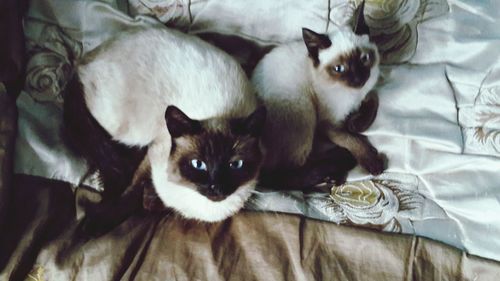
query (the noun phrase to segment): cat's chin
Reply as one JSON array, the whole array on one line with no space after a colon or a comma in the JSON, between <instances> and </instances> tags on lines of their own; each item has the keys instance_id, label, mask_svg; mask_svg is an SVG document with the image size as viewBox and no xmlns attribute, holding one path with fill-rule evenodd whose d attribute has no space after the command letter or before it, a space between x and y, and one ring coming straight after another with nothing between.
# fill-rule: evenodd
<instances>
[{"instance_id":1,"label":"cat's chin","mask_svg":"<svg viewBox=\"0 0 500 281\"><path fill-rule=\"evenodd\" d=\"M157 194L165 205L173 209L185 218L208 222L216 222L221 221L237 213L244 205L252 193L255 187L255 181L252 181L239 187L235 192L223 200L219 201L213 201L193 189L180 185L175 184L170 182L166 185L160 185L156 190Z\"/></svg>"}]
</instances>

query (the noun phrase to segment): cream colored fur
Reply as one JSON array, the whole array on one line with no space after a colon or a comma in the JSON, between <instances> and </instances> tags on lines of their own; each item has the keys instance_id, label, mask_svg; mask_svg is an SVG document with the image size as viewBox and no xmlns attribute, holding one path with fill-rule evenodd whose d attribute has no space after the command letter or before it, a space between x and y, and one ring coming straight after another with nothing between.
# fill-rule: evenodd
<instances>
[{"instance_id":1,"label":"cream colored fur","mask_svg":"<svg viewBox=\"0 0 500 281\"><path fill-rule=\"evenodd\" d=\"M94 117L111 135L115 140L130 146L149 146L147 155L151 164L152 180L157 193L166 206L173 208L185 217L207 221L215 221L224 219L238 211L249 196L254 187L253 183L239 188L234 194L220 202L212 202L191 189L170 182L167 172L171 141L166 125L164 114L168 105L175 105L191 118L199 120L216 117L244 117L253 112L257 104L255 94L252 87L238 63L227 54L200 39L166 28L153 28L126 32L116 39L97 50L92 52L82 61L77 70L84 88L87 106Z\"/></svg>"},{"instance_id":2,"label":"cream colored fur","mask_svg":"<svg viewBox=\"0 0 500 281\"><path fill-rule=\"evenodd\" d=\"M347 115L358 108L369 91L374 87L379 75L379 56L377 52L376 62L369 79L361 89L354 89L346 86L329 78L325 66L337 56L347 53L356 47L375 46L369 39L367 35L357 36L347 27L339 27L329 34L332 44L329 48L319 51L319 59L320 63L315 69L303 41L291 43L277 47L264 57L255 69L252 80L260 97L268 110L268 115L263 139L267 152L264 168L303 166L312 149L315 129L319 121L327 121L335 126L344 121Z\"/></svg>"}]
</instances>

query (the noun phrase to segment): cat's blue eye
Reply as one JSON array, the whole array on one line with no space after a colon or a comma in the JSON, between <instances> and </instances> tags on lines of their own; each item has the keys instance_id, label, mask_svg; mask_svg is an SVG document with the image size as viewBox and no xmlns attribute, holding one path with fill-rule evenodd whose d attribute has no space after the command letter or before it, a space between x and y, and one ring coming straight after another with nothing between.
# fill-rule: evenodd
<instances>
[{"instance_id":1,"label":"cat's blue eye","mask_svg":"<svg viewBox=\"0 0 500 281\"><path fill-rule=\"evenodd\" d=\"M237 161L233 161L229 163L229 166L233 169L241 169L243 166L243 160L235 160Z\"/></svg>"},{"instance_id":2,"label":"cat's blue eye","mask_svg":"<svg viewBox=\"0 0 500 281\"><path fill-rule=\"evenodd\" d=\"M370 62L371 58L369 53L362 53L360 57L360 58L363 63L367 63Z\"/></svg>"},{"instance_id":3,"label":"cat's blue eye","mask_svg":"<svg viewBox=\"0 0 500 281\"><path fill-rule=\"evenodd\" d=\"M201 170L206 171L207 169L207 168L206 164L202 161L197 159L193 159L192 161L191 159L191 163L192 167L198 170Z\"/></svg>"},{"instance_id":4,"label":"cat's blue eye","mask_svg":"<svg viewBox=\"0 0 500 281\"><path fill-rule=\"evenodd\" d=\"M344 73L345 69L344 65L335 65L334 67L334 71L338 73Z\"/></svg>"}]
</instances>

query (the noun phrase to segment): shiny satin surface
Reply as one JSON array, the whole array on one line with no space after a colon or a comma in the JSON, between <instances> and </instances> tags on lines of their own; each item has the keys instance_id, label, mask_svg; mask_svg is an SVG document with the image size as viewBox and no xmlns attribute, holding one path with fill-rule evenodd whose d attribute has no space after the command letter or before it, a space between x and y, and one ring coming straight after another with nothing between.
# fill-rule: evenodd
<instances>
[{"instance_id":1,"label":"shiny satin surface","mask_svg":"<svg viewBox=\"0 0 500 281\"><path fill-rule=\"evenodd\" d=\"M449 0L367 0L367 21L380 48L384 65L377 89L380 99L380 106L377 118L366 134L377 148L388 156L389 166L386 172L377 178L372 178L358 170L352 172L346 185L332 188L331 195L259 191L248 204L249 209L295 213L343 224L365 226L386 231L416 234L445 242L479 256L500 260L500 28L500 3L495 1ZM85 180L85 166L65 149L58 135L63 94L61 90L70 74L72 59L92 49L117 32L126 28L164 22L193 33L211 32L238 35L262 46L300 39L300 27L305 26L321 31L329 30L333 25L346 23L359 1L337 0L289 1L285 3L270 1L226 1L218 0L196 1L152 0L109 1L81 1L39 0L32 3L25 27L31 55L28 65L26 87L17 102L19 113L19 135L16 145L16 172L66 180L76 184Z\"/></svg>"}]
</instances>

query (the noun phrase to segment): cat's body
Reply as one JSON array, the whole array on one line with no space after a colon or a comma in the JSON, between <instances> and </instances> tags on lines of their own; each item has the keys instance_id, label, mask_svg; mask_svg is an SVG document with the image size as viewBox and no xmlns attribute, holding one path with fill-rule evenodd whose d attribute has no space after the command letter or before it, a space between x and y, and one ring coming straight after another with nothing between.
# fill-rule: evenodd
<instances>
[{"instance_id":1,"label":"cat's body","mask_svg":"<svg viewBox=\"0 0 500 281\"><path fill-rule=\"evenodd\" d=\"M256 99L251 86L238 64L225 53L197 38L174 30L160 29L151 29L122 35L111 43L84 58L78 67L78 73L86 94L85 99L91 113L96 119L117 141L132 146L146 146L156 139L169 138L168 133L165 129L164 113L167 106L172 104L177 106L194 119L202 120L215 117L240 117L248 115L256 109Z\"/></svg>"},{"instance_id":2,"label":"cat's body","mask_svg":"<svg viewBox=\"0 0 500 281\"><path fill-rule=\"evenodd\" d=\"M185 217L206 221L216 221L224 219L238 211L249 196L254 187L261 161L262 153L260 146L258 121L265 118L265 111L261 110L247 118L257 108L257 100L251 84L236 61L220 50L197 38L174 30L154 28L125 32L85 56L78 64L75 78L65 98L65 128L68 138L96 168L104 172L104 185L113 185L113 178L123 174L119 169L108 166L119 165L121 160L111 140L121 146L147 149L146 156L150 168L144 170L150 172L153 185L160 198L167 207L171 207ZM229 165L246 157L250 158L240 170L230 169ZM220 173L226 173L232 182L221 180ZM127 186L120 186L118 192L111 192L116 196ZM107 153L118 160L108 162ZM100 138L90 139L91 134L101 134ZM213 144L224 143L228 150ZM206 163L205 168L200 171L200 162ZM83 116L87 110L90 116ZM102 148L106 142L108 149Z\"/></svg>"},{"instance_id":3,"label":"cat's body","mask_svg":"<svg viewBox=\"0 0 500 281\"><path fill-rule=\"evenodd\" d=\"M269 149L264 164L266 168L281 165L291 168L301 166L305 163L312 147L314 133L317 120L315 96L307 69L308 62L307 51L303 43L298 42L291 44L277 47L267 54L257 66L252 77L252 81L261 100L267 105L268 117L264 133L264 142ZM286 62L286 66L282 65Z\"/></svg>"},{"instance_id":4,"label":"cat's body","mask_svg":"<svg viewBox=\"0 0 500 281\"><path fill-rule=\"evenodd\" d=\"M265 127L263 138L267 151L264 167L271 170L281 167L301 167L309 159L315 142L315 133L324 134L333 142L349 150L360 164L371 173L377 174L383 171L383 161L377 152L364 136L360 135L360 131L349 131L349 128L358 127L366 128L374 120L376 108L363 107L363 111L367 110L365 121L370 123L357 126L346 125L353 115L357 113L378 80L379 72L379 56L376 46L370 42L367 35L359 35L347 27L339 27L327 35L319 34L307 29L303 29L304 42L293 42L276 48L264 57L255 69L252 79L260 98L268 110L268 120ZM365 103L371 105L376 103Z\"/></svg>"}]
</instances>

